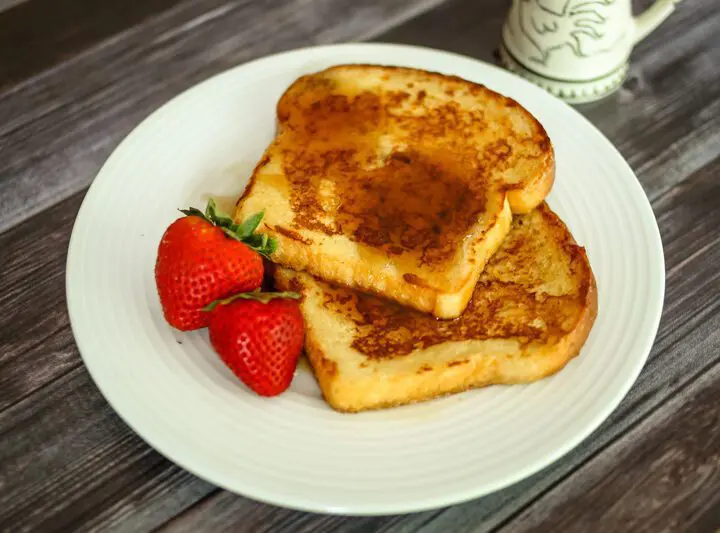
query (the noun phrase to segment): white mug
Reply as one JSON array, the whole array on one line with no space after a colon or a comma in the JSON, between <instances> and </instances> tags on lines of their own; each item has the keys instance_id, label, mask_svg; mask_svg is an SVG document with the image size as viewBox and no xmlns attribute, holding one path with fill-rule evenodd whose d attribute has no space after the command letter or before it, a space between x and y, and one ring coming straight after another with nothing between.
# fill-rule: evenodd
<instances>
[{"instance_id":1,"label":"white mug","mask_svg":"<svg viewBox=\"0 0 720 533\"><path fill-rule=\"evenodd\" d=\"M639 16L633 18L631 0L514 0L503 28L500 56L506 67L522 75L570 103L586 102L601 98L613 91L621 84L627 72L629 56L634 45L652 31L670 15L679 0L659 0Z\"/></svg>"}]
</instances>

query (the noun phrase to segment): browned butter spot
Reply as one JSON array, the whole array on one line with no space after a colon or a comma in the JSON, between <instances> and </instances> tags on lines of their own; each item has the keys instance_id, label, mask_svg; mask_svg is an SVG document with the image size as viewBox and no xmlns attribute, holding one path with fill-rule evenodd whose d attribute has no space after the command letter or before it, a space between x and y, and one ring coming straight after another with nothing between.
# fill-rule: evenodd
<instances>
[{"instance_id":1,"label":"browned butter spot","mask_svg":"<svg viewBox=\"0 0 720 533\"><path fill-rule=\"evenodd\" d=\"M302 243L308 245L312 244L312 240L304 237L297 232L293 230L278 225L271 228L278 233L288 238Z\"/></svg>"}]
</instances>

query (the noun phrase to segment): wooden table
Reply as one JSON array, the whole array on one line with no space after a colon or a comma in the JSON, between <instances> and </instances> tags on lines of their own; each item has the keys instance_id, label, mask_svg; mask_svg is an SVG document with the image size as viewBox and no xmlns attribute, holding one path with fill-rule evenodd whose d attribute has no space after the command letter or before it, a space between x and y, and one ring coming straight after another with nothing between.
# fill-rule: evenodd
<instances>
[{"instance_id":1,"label":"wooden table","mask_svg":"<svg viewBox=\"0 0 720 533\"><path fill-rule=\"evenodd\" d=\"M0 13L0 530L7 531L334 531L350 532L573 531L716 531L720 524L720 10L717 0L686 0L667 22L634 50L629 78L616 96L581 110L613 141L635 170L653 206L662 232L667 270L667 289L663 318L652 354L638 381L613 415L574 451L533 477L485 498L452 507L412 515L353 518L301 513L258 503L221 490L183 471L147 446L110 409L85 371L72 336L66 311L64 277L66 252L73 221L87 188L99 168L124 135L163 102L206 77L255 57L307 44L369 39L436 47L491 61L508 2L476 0L293 0L254 2L250 0L1 0Z\"/></svg>"}]
</instances>

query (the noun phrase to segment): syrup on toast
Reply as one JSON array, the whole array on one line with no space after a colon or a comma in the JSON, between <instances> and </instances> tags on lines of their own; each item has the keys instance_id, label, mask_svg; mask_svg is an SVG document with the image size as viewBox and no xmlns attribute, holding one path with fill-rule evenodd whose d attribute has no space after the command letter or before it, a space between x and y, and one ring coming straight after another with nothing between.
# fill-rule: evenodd
<instances>
[{"instance_id":1,"label":"syrup on toast","mask_svg":"<svg viewBox=\"0 0 720 533\"><path fill-rule=\"evenodd\" d=\"M589 334L597 313L597 300L595 279L583 248L577 245L563 222L544 203L531 213L514 217L511 231L481 275L468 307L462 316L453 320L440 320L389 301L338 286L332 286L307 274L279 267L274 275L279 289L291 289L302 293L301 309L306 323L306 352L326 400L334 409L350 412L401 405L491 384L510 384L531 382L555 373L579 352Z\"/></svg>"},{"instance_id":2,"label":"syrup on toast","mask_svg":"<svg viewBox=\"0 0 720 533\"><path fill-rule=\"evenodd\" d=\"M305 271L336 283L374 293L445 319L458 316L465 308L483 268L508 233L513 213L526 213L544 200L554 180L554 155L549 138L537 120L519 104L480 85L456 77L407 68L366 65L341 65L299 79L284 93L277 106L279 132L257 166L235 212L237 221L264 209L263 231L278 240L274 261L293 270Z\"/></svg>"}]
</instances>

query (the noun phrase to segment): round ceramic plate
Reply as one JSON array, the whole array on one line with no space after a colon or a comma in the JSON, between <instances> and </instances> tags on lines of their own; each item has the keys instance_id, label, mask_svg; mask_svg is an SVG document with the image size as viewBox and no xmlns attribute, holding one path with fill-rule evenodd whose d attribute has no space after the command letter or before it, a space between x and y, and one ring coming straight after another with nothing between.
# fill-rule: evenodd
<instances>
[{"instance_id":1,"label":"round ceramic plate","mask_svg":"<svg viewBox=\"0 0 720 533\"><path fill-rule=\"evenodd\" d=\"M559 458L588 436L616 407L641 371L657 331L664 293L664 264L659 232L649 203L633 172L612 145L576 111L535 86L499 68L453 54L405 46L374 44L353 44L302 49L254 61L214 77L172 100L139 125L111 155L88 192L74 226L67 265L67 294L72 327L85 364L112 407L149 444L183 468L215 484L251 498L298 509L345 514L399 513L438 507L478 497L522 479ZM588 341L577 358L555 376L526 386L495 386L410 406L353 415L337 414L325 404L310 372L301 366L289 391L274 399L259 398L242 385L211 351L206 332L180 333L164 322L152 275L158 242L180 207L203 206L210 195L230 205L242 193L250 173L275 132L275 103L292 81L303 74L347 62L405 65L456 75L483 84L520 102L543 123L556 149L557 175L548 203L565 220L578 242L586 247L599 287L599 314Z\"/></svg>"}]
</instances>

